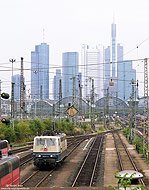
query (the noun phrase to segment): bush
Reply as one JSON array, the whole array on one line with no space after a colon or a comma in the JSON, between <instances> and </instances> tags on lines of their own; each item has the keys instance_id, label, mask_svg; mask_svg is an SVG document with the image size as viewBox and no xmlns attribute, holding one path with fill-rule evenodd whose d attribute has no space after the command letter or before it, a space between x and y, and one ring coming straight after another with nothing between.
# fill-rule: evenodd
<instances>
[{"instance_id":1,"label":"bush","mask_svg":"<svg viewBox=\"0 0 149 190\"><path fill-rule=\"evenodd\" d=\"M29 123L26 121L21 120L15 127L15 133L18 140L24 140L27 136L31 134L31 129L30 131Z\"/></svg>"}]
</instances>

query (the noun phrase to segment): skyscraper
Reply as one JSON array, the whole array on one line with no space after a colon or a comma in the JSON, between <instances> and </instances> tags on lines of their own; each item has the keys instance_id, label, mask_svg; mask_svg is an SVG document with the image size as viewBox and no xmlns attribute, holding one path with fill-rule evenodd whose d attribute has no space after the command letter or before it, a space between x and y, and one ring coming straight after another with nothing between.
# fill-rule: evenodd
<instances>
[{"instance_id":1,"label":"skyscraper","mask_svg":"<svg viewBox=\"0 0 149 190\"><path fill-rule=\"evenodd\" d=\"M54 96L54 100L59 100L59 82L61 78L61 70L60 69L56 69L56 75L54 77L54 86L53 90Z\"/></svg>"},{"instance_id":2,"label":"skyscraper","mask_svg":"<svg viewBox=\"0 0 149 190\"><path fill-rule=\"evenodd\" d=\"M20 76L18 73L17 75L13 75L12 80L14 84L15 82L14 87L14 98L15 100L19 100L20 98ZM24 79L24 84L25 82L25 77Z\"/></svg>"},{"instance_id":3,"label":"skyscraper","mask_svg":"<svg viewBox=\"0 0 149 190\"><path fill-rule=\"evenodd\" d=\"M35 99L35 95L36 96L38 100L40 96L40 89L42 85L42 95L43 99L49 99L49 45L48 45L45 43L41 43L40 45L36 45L35 47L35 51L32 51L31 54L31 98L34 99Z\"/></svg>"},{"instance_id":4,"label":"skyscraper","mask_svg":"<svg viewBox=\"0 0 149 190\"><path fill-rule=\"evenodd\" d=\"M109 85L110 79L110 75L111 77L110 72L110 47L109 45L106 49L105 47L105 55L104 53L105 57L104 72L104 77L105 75L104 80L104 95L105 97L107 93L107 89Z\"/></svg>"},{"instance_id":5,"label":"skyscraper","mask_svg":"<svg viewBox=\"0 0 149 190\"><path fill-rule=\"evenodd\" d=\"M63 52L62 61L62 89L63 97L65 97L72 96L73 94L73 77L75 77L75 84L76 88L75 90L76 96L78 93L77 87L78 79L78 73L79 67L78 69L79 61L79 56L78 52L65 52L64 54Z\"/></svg>"},{"instance_id":6,"label":"skyscraper","mask_svg":"<svg viewBox=\"0 0 149 190\"><path fill-rule=\"evenodd\" d=\"M132 61L123 61L123 46L122 46L119 44L117 44L117 70L118 86L118 97L123 100L125 101L129 101L128 100L131 94L132 89L131 84L131 80L133 79L135 83L136 81L136 70L132 68Z\"/></svg>"},{"instance_id":7,"label":"skyscraper","mask_svg":"<svg viewBox=\"0 0 149 190\"><path fill-rule=\"evenodd\" d=\"M88 98L92 95L90 94L91 90L91 79L94 79L95 93L95 100L96 100L103 96L103 64L101 64L101 60L100 45L94 46L95 47L91 47L88 45L84 44L82 47L82 65L83 65L81 69L82 73L83 83L83 96L87 98Z\"/></svg>"},{"instance_id":8,"label":"skyscraper","mask_svg":"<svg viewBox=\"0 0 149 190\"><path fill-rule=\"evenodd\" d=\"M112 78L115 78L116 77L116 73L115 75L116 71L115 68L116 70L116 65L115 67L116 63L116 24L113 22L111 26L111 32L112 46Z\"/></svg>"}]
</instances>

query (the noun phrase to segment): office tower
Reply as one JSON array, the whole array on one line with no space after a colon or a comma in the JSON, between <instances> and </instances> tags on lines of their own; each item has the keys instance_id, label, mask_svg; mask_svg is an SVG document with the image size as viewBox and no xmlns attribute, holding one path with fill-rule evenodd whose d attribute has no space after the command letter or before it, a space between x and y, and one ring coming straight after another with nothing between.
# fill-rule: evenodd
<instances>
[{"instance_id":1,"label":"office tower","mask_svg":"<svg viewBox=\"0 0 149 190\"><path fill-rule=\"evenodd\" d=\"M129 99L132 92L132 88L131 84L132 78L136 84L136 70L132 68L132 61L124 61L119 63L118 64L118 97L124 101L128 101L128 99Z\"/></svg>"},{"instance_id":2,"label":"office tower","mask_svg":"<svg viewBox=\"0 0 149 190\"><path fill-rule=\"evenodd\" d=\"M41 43L40 45L36 45L35 47L35 51L32 51L31 54L31 98L33 99L37 98L38 100L40 97L40 89L42 85L42 98L45 99L49 99L49 45L48 45L45 43Z\"/></svg>"},{"instance_id":3,"label":"office tower","mask_svg":"<svg viewBox=\"0 0 149 190\"><path fill-rule=\"evenodd\" d=\"M131 84L131 80L133 79L136 84L136 70L132 68L132 61L123 61L123 46L122 46L119 44L117 44L117 70L118 86L118 97L124 101L128 101L129 98L131 94L132 89Z\"/></svg>"},{"instance_id":4,"label":"office tower","mask_svg":"<svg viewBox=\"0 0 149 190\"><path fill-rule=\"evenodd\" d=\"M75 77L75 93L77 97L78 91L77 87L78 79L78 73L79 67L78 69L79 61L79 56L78 52L65 52L64 54L63 52L62 59L62 89L63 97L65 97L72 96L73 94L73 77Z\"/></svg>"},{"instance_id":5,"label":"office tower","mask_svg":"<svg viewBox=\"0 0 149 190\"><path fill-rule=\"evenodd\" d=\"M95 100L96 100L103 96L103 65L101 62L101 58L100 47L101 49L100 45L94 46L96 47L90 47L89 45L85 45L85 43L82 47L82 66L81 66L83 85L83 96L88 99L90 98L91 94L91 83L92 79L94 79L95 93Z\"/></svg>"},{"instance_id":6,"label":"office tower","mask_svg":"<svg viewBox=\"0 0 149 190\"><path fill-rule=\"evenodd\" d=\"M104 96L106 96L107 92L107 88L109 87L110 77L110 47L109 45L106 49L105 47L105 54L104 52L105 57L104 72Z\"/></svg>"},{"instance_id":7,"label":"office tower","mask_svg":"<svg viewBox=\"0 0 149 190\"><path fill-rule=\"evenodd\" d=\"M14 98L15 100L19 100L20 98L20 76L18 73L17 75L13 75L12 80L14 84L15 82L14 87ZM25 77L24 79L24 84L25 82Z\"/></svg>"},{"instance_id":8,"label":"office tower","mask_svg":"<svg viewBox=\"0 0 149 190\"><path fill-rule=\"evenodd\" d=\"M117 44L117 71L118 87L118 97L123 100L125 101L125 73L126 75L125 70L125 63L123 63L123 46L122 46L119 44Z\"/></svg>"},{"instance_id":9,"label":"office tower","mask_svg":"<svg viewBox=\"0 0 149 190\"><path fill-rule=\"evenodd\" d=\"M56 75L54 77L54 86L53 90L54 96L54 100L59 100L59 82L61 78L61 70L60 69L56 69Z\"/></svg>"},{"instance_id":10,"label":"office tower","mask_svg":"<svg viewBox=\"0 0 149 190\"><path fill-rule=\"evenodd\" d=\"M112 78L115 78L116 76L116 65L115 67L116 63L116 25L113 21L113 24L111 26L111 33L112 45L111 49L112 47L112 55L111 53L112 57Z\"/></svg>"}]
</instances>

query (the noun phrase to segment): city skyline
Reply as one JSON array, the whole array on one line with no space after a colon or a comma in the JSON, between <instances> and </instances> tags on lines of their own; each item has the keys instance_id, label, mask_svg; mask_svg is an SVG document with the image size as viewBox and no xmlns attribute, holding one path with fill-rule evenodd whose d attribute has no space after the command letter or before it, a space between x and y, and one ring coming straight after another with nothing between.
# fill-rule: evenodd
<instances>
[{"instance_id":1,"label":"city skyline","mask_svg":"<svg viewBox=\"0 0 149 190\"><path fill-rule=\"evenodd\" d=\"M18 0L11 1L5 0L7 1L1 1L0 5L1 9L0 13L1 23L0 50L1 52L0 63L8 63L1 65L1 71L0 80L2 80L2 90L10 93L11 85L11 63L9 63L9 58L14 58L17 60L14 64L14 74L20 74L20 57L24 57L24 69L29 69L24 71L24 75L26 78L26 86L28 90L30 88L31 80L29 72L30 66L30 53L36 44L40 44L41 42L45 42L50 45L52 51L50 59L51 67L62 67L61 56L63 52L74 51L80 52L81 44L104 44L106 47L110 42L111 24L113 21L113 13L115 16L115 22L117 25L117 41L122 42L125 47L124 60L146 58L144 57L149 57L147 49L149 49L149 42L148 38L149 28L147 27L149 22L148 19L149 16L148 9L149 2L145 0L119 2L118 0L113 1L107 0L103 2L96 0L92 2L87 0L78 1L58 0L54 1L48 0L43 1L39 0L38 1L32 0L33 1L25 0L20 1ZM139 88L143 89L143 65L141 61L137 61L133 64L133 68L137 69L137 79L139 79ZM52 86L54 76L56 68L52 68L50 76L50 86ZM33 8L36 4L36 9ZM25 13L27 9L28 14ZM8 76L6 77L6 71Z\"/></svg>"}]
</instances>

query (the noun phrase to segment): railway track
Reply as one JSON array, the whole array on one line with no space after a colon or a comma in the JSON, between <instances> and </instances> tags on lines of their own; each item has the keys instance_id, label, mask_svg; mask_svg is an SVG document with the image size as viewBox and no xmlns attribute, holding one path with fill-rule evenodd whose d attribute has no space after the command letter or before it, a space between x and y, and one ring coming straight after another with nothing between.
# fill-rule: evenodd
<instances>
[{"instance_id":1,"label":"railway track","mask_svg":"<svg viewBox=\"0 0 149 190\"><path fill-rule=\"evenodd\" d=\"M119 134L117 133L113 133L113 136L115 145L118 158L119 166L120 171L125 170L133 170L138 171L136 164L134 163L133 159L128 150L126 146L123 142ZM139 179L139 182L140 184L145 186L145 184L143 180L141 179Z\"/></svg>"},{"instance_id":2,"label":"railway track","mask_svg":"<svg viewBox=\"0 0 149 190\"><path fill-rule=\"evenodd\" d=\"M97 177L100 164L101 154L103 146L103 142L104 138L103 136L97 136L94 140L83 163L72 185L72 187L86 186L90 186L90 187L95 185Z\"/></svg>"}]
</instances>

